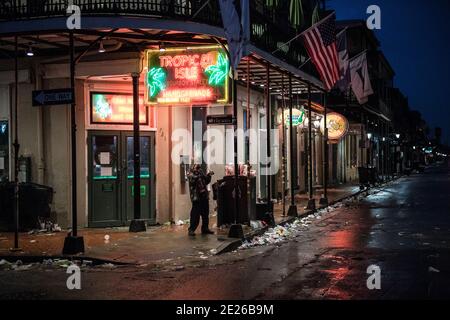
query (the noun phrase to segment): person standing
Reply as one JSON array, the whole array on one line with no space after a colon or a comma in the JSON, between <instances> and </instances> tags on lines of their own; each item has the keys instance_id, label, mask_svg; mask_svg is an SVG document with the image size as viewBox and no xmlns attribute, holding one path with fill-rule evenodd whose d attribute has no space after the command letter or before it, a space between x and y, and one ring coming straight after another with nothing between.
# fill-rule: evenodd
<instances>
[{"instance_id":1,"label":"person standing","mask_svg":"<svg viewBox=\"0 0 450 320\"><path fill-rule=\"evenodd\" d=\"M190 197L192 204L192 208L190 214L190 223L188 235L191 236L195 236L195 231L200 223L200 216L202 219L202 224L201 231L203 235L214 234L209 228L209 192L206 186L211 182L211 178L214 172L209 172L205 175L199 164L194 164L188 176L189 183Z\"/></svg>"}]
</instances>

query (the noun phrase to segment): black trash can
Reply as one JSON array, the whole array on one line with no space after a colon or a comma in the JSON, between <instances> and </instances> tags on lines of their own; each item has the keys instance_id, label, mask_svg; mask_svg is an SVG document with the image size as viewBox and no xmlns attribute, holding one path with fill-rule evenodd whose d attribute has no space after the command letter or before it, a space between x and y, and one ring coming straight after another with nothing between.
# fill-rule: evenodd
<instances>
[{"instance_id":1,"label":"black trash can","mask_svg":"<svg viewBox=\"0 0 450 320\"><path fill-rule=\"evenodd\" d=\"M217 225L220 226L235 223L235 209L234 186L235 180L234 176L225 176L223 179L218 181L217 194L217 204L218 220ZM236 222L240 224L249 224L250 220L256 220L256 177L250 177L250 199L247 190L247 176L239 176L238 180L239 198L239 214L236 218Z\"/></svg>"},{"instance_id":2,"label":"black trash can","mask_svg":"<svg viewBox=\"0 0 450 320\"><path fill-rule=\"evenodd\" d=\"M363 189L369 187L370 187L369 170L369 168L365 167L358 167L358 169L360 188Z\"/></svg>"},{"instance_id":3,"label":"black trash can","mask_svg":"<svg viewBox=\"0 0 450 320\"><path fill-rule=\"evenodd\" d=\"M53 189L47 186L31 183L21 183L19 186L19 227L20 231L26 231L32 229L39 228L39 218L50 219L51 209L50 206L53 200ZM0 230L13 231L14 229L14 183L10 182L0 184Z\"/></svg>"}]
</instances>

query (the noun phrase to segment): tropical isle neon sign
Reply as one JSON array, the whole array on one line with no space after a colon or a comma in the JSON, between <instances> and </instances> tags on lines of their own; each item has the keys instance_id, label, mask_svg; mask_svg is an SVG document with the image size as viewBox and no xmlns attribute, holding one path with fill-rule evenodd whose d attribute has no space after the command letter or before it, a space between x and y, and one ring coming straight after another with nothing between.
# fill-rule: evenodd
<instances>
[{"instance_id":1,"label":"tropical isle neon sign","mask_svg":"<svg viewBox=\"0 0 450 320\"><path fill-rule=\"evenodd\" d=\"M164 51L156 50L147 50L146 53L147 60L146 87L145 99L147 103L154 104L178 105L183 104L219 103L220 104L228 103L229 95L229 61L223 49L217 46L201 46L203 47L181 48L171 48Z\"/></svg>"}]
</instances>

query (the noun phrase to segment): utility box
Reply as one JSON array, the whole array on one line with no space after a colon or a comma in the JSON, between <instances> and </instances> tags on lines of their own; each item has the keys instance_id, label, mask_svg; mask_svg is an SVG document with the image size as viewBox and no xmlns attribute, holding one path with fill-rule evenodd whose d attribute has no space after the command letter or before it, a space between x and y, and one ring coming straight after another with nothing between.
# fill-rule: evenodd
<instances>
[{"instance_id":1,"label":"utility box","mask_svg":"<svg viewBox=\"0 0 450 320\"><path fill-rule=\"evenodd\" d=\"M235 218L235 198L234 196L235 176L225 176L223 179L218 181L217 198L218 226L237 223L242 224L249 224L251 220L256 220L256 177L239 176L238 179L239 211L239 215ZM248 181L250 187L248 189Z\"/></svg>"},{"instance_id":2,"label":"utility box","mask_svg":"<svg viewBox=\"0 0 450 320\"><path fill-rule=\"evenodd\" d=\"M20 156L18 161L19 165L19 171L18 178L20 183L30 183L32 179L31 172L31 157Z\"/></svg>"}]
</instances>

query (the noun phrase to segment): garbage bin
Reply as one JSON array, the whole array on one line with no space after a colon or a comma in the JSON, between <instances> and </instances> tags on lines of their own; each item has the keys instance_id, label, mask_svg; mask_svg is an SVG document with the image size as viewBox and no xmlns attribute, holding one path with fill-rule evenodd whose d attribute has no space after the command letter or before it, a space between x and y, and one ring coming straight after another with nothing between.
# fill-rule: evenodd
<instances>
[{"instance_id":1,"label":"garbage bin","mask_svg":"<svg viewBox=\"0 0 450 320\"><path fill-rule=\"evenodd\" d=\"M358 167L358 169L360 188L361 190L365 188L370 187L369 174L369 168L365 167Z\"/></svg>"},{"instance_id":2,"label":"garbage bin","mask_svg":"<svg viewBox=\"0 0 450 320\"><path fill-rule=\"evenodd\" d=\"M217 194L217 213L218 211L217 220L218 218L217 225L220 226L235 223L235 205L234 190L235 176L225 176L223 179L218 181ZM255 220L256 216L256 177L250 177L250 199L247 190L247 176L238 176L239 202L238 204L239 208L239 214L236 218L236 222L242 224L249 224L250 220Z\"/></svg>"},{"instance_id":3,"label":"garbage bin","mask_svg":"<svg viewBox=\"0 0 450 320\"><path fill-rule=\"evenodd\" d=\"M375 185L378 184L379 180L377 169L373 167L374 168L368 168L369 178L369 182L371 185Z\"/></svg>"},{"instance_id":4,"label":"garbage bin","mask_svg":"<svg viewBox=\"0 0 450 320\"><path fill-rule=\"evenodd\" d=\"M38 228L39 217L40 218L50 219L51 208L49 207L53 200L53 189L47 186L31 183L19 183L19 229L22 231ZM0 208L3 208L0 212L0 229L10 231L14 231L14 183L10 182L0 184Z\"/></svg>"}]
</instances>

